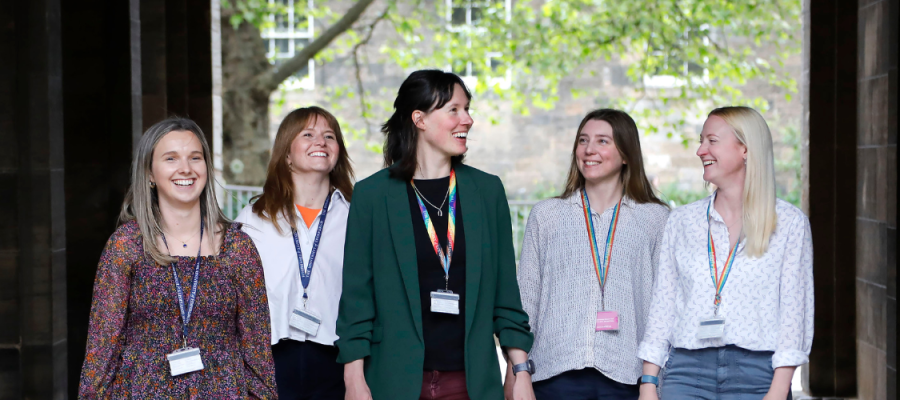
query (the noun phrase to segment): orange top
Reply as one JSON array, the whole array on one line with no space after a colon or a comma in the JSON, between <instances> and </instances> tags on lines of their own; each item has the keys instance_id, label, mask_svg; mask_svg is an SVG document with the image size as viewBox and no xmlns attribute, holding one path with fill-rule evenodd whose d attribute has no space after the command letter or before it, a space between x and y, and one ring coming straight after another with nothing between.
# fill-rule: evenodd
<instances>
[{"instance_id":1,"label":"orange top","mask_svg":"<svg viewBox=\"0 0 900 400\"><path fill-rule=\"evenodd\" d=\"M308 208L295 204L296 208L301 214L304 221L308 228L310 228L313 222L321 210L322 209L314 209Z\"/></svg>"}]
</instances>

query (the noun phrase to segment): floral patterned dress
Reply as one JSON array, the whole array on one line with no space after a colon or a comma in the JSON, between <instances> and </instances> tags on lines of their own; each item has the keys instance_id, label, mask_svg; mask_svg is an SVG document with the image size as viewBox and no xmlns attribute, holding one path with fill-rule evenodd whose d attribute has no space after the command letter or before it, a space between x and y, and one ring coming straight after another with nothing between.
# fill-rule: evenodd
<instances>
[{"instance_id":1,"label":"floral patterned dress","mask_svg":"<svg viewBox=\"0 0 900 400\"><path fill-rule=\"evenodd\" d=\"M166 355L181 347L181 318L171 265L161 266L144 254L140 229L134 220L119 227L109 240L101 258L95 282L87 349L80 381L79 398L214 399L277 398L270 344L270 323L262 265L254 244L236 222L226 230L218 257L201 257L198 292L189 327L188 346L200 348L204 370L172 377ZM176 268L187 298L191 287L195 257L178 257Z\"/></svg>"}]
</instances>

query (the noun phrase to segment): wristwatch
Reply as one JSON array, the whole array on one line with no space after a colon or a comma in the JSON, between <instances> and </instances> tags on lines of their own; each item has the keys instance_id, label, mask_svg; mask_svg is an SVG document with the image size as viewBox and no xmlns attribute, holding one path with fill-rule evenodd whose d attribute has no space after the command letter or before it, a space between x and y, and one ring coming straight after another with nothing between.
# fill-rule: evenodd
<instances>
[{"instance_id":1,"label":"wristwatch","mask_svg":"<svg viewBox=\"0 0 900 400\"><path fill-rule=\"evenodd\" d=\"M659 380L657 376L649 375L643 375L641 378L641 383L649 383L653 384L657 386L659 385Z\"/></svg>"},{"instance_id":2,"label":"wristwatch","mask_svg":"<svg viewBox=\"0 0 900 400\"><path fill-rule=\"evenodd\" d=\"M534 375L535 371L535 365L533 361L529 359L524 363L512 365L514 375L520 372L525 371L529 373L530 375Z\"/></svg>"}]
</instances>

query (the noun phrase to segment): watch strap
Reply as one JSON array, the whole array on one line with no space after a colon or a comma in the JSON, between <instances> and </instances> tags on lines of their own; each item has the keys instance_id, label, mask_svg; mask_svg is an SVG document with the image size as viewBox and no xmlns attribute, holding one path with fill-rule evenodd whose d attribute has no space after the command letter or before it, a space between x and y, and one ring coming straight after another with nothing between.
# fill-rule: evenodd
<instances>
[{"instance_id":1,"label":"watch strap","mask_svg":"<svg viewBox=\"0 0 900 400\"><path fill-rule=\"evenodd\" d=\"M533 375L535 371L534 363L533 360L527 360L525 363L515 364L512 367L514 375L520 372L526 371Z\"/></svg>"},{"instance_id":2,"label":"watch strap","mask_svg":"<svg viewBox=\"0 0 900 400\"><path fill-rule=\"evenodd\" d=\"M657 376L649 375L643 375L641 378L641 383L651 383L657 386L659 385L659 380Z\"/></svg>"}]
</instances>

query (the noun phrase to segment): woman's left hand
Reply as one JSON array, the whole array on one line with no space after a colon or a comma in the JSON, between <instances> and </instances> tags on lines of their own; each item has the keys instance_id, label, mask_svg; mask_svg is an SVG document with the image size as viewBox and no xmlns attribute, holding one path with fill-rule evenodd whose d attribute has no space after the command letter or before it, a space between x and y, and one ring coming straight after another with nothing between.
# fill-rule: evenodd
<instances>
[{"instance_id":1,"label":"woman's left hand","mask_svg":"<svg viewBox=\"0 0 900 400\"><path fill-rule=\"evenodd\" d=\"M530 374L526 373L516 375L513 388L513 400L536 400L533 389Z\"/></svg>"}]
</instances>

